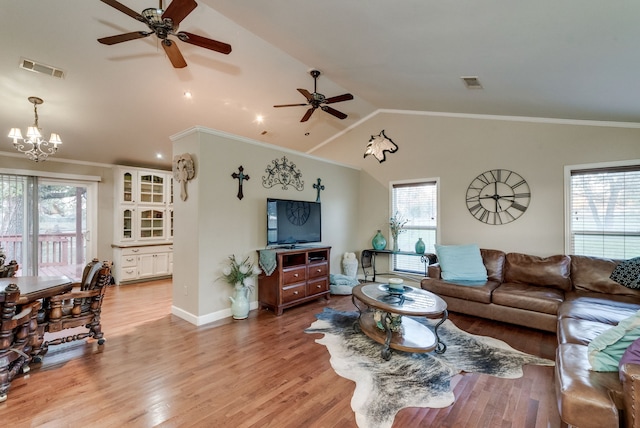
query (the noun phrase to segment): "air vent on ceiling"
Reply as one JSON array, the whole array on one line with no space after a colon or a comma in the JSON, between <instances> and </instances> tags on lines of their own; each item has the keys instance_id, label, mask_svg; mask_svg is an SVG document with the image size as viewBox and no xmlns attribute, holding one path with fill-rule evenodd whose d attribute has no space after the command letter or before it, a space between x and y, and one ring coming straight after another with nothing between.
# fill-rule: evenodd
<instances>
[{"instance_id":1,"label":"air vent on ceiling","mask_svg":"<svg viewBox=\"0 0 640 428\"><path fill-rule=\"evenodd\" d=\"M468 89L481 89L483 88L477 76L463 76L461 78Z\"/></svg>"},{"instance_id":2,"label":"air vent on ceiling","mask_svg":"<svg viewBox=\"0 0 640 428\"><path fill-rule=\"evenodd\" d=\"M21 58L20 67L21 68L26 70L48 75L52 77L63 79L65 74L63 70L40 63L29 59Z\"/></svg>"}]
</instances>

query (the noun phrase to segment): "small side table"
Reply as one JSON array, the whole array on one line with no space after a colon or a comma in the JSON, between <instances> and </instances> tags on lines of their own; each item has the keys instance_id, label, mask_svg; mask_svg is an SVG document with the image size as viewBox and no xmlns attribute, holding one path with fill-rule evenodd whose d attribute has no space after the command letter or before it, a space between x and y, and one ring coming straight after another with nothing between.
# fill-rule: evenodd
<instances>
[{"instance_id":1,"label":"small side table","mask_svg":"<svg viewBox=\"0 0 640 428\"><path fill-rule=\"evenodd\" d=\"M409 252L386 250L366 249L361 251L361 264L363 271L365 282L369 274L368 268L372 268L372 281L376 282L376 257L378 254L401 255L414 256L421 257L421 261L425 267L425 271L424 276L427 277L428 266L437 262L437 256L432 253L427 253L421 254L413 252Z\"/></svg>"}]
</instances>

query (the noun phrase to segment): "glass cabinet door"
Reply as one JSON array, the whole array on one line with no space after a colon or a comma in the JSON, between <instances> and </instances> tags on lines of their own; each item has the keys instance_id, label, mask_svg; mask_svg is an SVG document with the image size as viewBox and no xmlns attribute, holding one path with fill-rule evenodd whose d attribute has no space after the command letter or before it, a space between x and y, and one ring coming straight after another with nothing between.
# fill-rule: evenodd
<instances>
[{"instance_id":1,"label":"glass cabinet door","mask_svg":"<svg viewBox=\"0 0 640 428\"><path fill-rule=\"evenodd\" d=\"M139 235L141 239L157 239L165 237L165 210L147 209L140 209L140 224Z\"/></svg>"},{"instance_id":2,"label":"glass cabinet door","mask_svg":"<svg viewBox=\"0 0 640 428\"><path fill-rule=\"evenodd\" d=\"M121 240L130 240L134 238L133 233L133 209L123 209L121 216Z\"/></svg>"},{"instance_id":3,"label":"glass cabinet door","mask_svg":"<svg viewBox=\"0 0 640 428\"><path fill-rule=\"evenodd\" d=\"M122 202L134 202L133 189L133 174L130 172L124 172L122 178L123 182L122 195Z\"/></svg>"},{"instance_id":4,"label":"glass cabinet door","mask_svg":"<svg viewBox=\"0 0 640 428\"><path fill-rule=\"evenodd\" d=\"M139 202L144 203L163 204L165 201L165 177L162 175L141 173L139 177Z\"/></svg>"}]
</instances>

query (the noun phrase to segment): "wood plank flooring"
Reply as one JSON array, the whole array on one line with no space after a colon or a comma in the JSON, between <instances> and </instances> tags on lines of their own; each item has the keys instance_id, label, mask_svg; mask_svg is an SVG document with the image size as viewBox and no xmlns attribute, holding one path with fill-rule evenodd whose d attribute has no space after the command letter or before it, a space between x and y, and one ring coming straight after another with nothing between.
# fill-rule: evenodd
<instances>
[{"instance_id":1,"label":"wood plank flooring","mask_svg":"<svg viewBox=\"0 0 640 428\"><path fill-rule=\"evenodd\" d=\"M267 311L252 311L248 320L226 320L198 328L170 314L172 287L170 280L109 287L103 307L103 330L108 341L100 348L94 340L65 344L50 348L42 364L33 366L29 374L13 381L6 403L0 404L0 425L8 427L292 427L357 427L350 405L355 383L338 376L331 368L327 349L314 341L321 336L302 332L315 320L314 315L327 306L343 310L354 310L349 296L334 296L328 302L323 299L286 311L279 318ZM456 403L444 409L409 408L401 410L396 417L394 427L551 427L561 427L556 405L552 367L525 366L523 378L509 380L474 374L457 375L453 381ZM504 340L517 349L551 359L555 356L555 335L451 313L450 319L461 328L475 334L489 335Z\"/></svg>"}]
</instances>

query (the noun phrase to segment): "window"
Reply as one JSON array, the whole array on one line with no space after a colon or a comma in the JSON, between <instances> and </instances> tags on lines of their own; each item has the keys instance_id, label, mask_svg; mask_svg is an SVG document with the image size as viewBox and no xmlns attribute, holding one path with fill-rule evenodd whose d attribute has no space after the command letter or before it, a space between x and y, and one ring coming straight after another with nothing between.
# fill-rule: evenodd
<instances>
[{"instance_id":1,"label":"window","mask_svg":"<svg viewBox=\"0 0 640 428\"><path fill-rule=\"evenodd\" d=\"M570 238L569 252L573 254L622 259L640 256L640 164L634 165L594 168L570 169L570 218L568 222Z\"/></svg>"},{"instance_id":2,"label":"window","mask_svg":"<svg viewBox=\"0 0 640 428\"><path fill-rule=\"evenodd\" d=\"M409 220L405 226L406 231L399 235L398 244L399 252L415 253L415 244L420 237L424 241L427 253L434 253L437 236L438 189L437 180L431 179L416 181L391 183L391 210L390 217L397 213L403 218ZM391 257L393 271L397 271L424 275L425 265L418 256L396 254Z\"/></svg>"}]
</instances>

